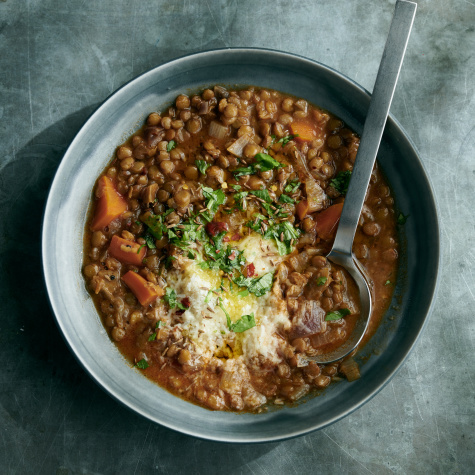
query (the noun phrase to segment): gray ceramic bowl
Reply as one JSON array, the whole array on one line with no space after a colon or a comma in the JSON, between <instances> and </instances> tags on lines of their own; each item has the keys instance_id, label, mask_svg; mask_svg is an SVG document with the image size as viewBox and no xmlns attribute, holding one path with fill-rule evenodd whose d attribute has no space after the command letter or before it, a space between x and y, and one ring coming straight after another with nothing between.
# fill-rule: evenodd
<instances>
[{"instance_id":1,"label":"gray ceramic bowl","mask_svg":"<svg viewBox=\"0 0 475 475\"><path fill-rule=\"evenodd\" d=\"M401 232L403 250L395 296L392 306L374 338L364 349L362 356L372 356L362 367L362 378L354 383L343 382L331 385L322 395L307 400L299 405L256 415L209 411L181 400L152 383L127 363L110 340L87 292L81 272L83 232L93 184L113 155L115 148L139 127L148 114L172 103L178 93L198 91L212 84L264 86L301 97L336 114L357 132L361 132L370 97L363 88L339 73L311 60L281 52L256 49L228 49L200 53L178 59L153 69L127 84L106 100L87 121L70 146L59 167L51 189L45 212L42 247L45 279L52 307L59 326L73 353L94 380L112 396L129 408L157 423L187 434L211 440L231 442L267 442L298 436L323 427L347 415L366 402L384 386L401 366L418 338L430 311L436 286L439 258L439 233L436 208L430 184L413 144L393 117L389 117L379 156L379 162L395 195L397 208L410 217Z\"/></svg>"}]
</instances>

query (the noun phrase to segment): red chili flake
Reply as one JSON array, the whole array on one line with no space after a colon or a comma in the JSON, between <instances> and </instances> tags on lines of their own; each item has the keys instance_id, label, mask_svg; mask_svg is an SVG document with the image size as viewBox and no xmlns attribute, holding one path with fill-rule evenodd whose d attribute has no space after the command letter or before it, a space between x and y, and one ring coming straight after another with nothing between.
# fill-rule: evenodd
<instances>
[{"instance_id":1,"label":"red chili flake","mask_svg":"<svg viewBox=\"0 0 475 475\"><path fill-rule=\"evenodd\" d=\"M231 238L232 241L237 241L241 239L241 235L239 233L235 233Z\"/></svg>"},{"instance_id":2,"label":"red chili flake","mask_svg":"<svg viewBox=\"0 0 475 475\"><path fill-rule=\"evenodd\" d=\"M206 224L205 228L207 232L212 238L221 232L226 231L228 230L228 226L227 223L221 222L211 222Z\"/></svg>"},{"instance_id":3,"label":"red chili flake","mask_svg":"<svg viewBox=\"0 0 475 475\"><path fill-rule=\"evenodd\" d=\"M233 252L229 255L228 259L232 261L233 260L237 257L236 256L235 251L231 251Z\"/></svg>"},{"instance_id":4,"label":"red chili flake","mask_svg":"<svg viewBox=\"0 0 475 475\"><path fill-rule=\"evenodd\" d=\"M255 275L255 268L254 264L250 263L252 264L248 264L246 268L246 277L253 277L251 276Z\"/></svg>"},{"instance_id":5,"label":"red chili flake","mask_svg":"<svg viewBox=\"0 0 475 475\"><path fill-rule=\"evenodd\" d=\"M229 236L224 236L223 241L224 242L229 242L230 240Z\"/></svg>"},{"instance_id":6,"label":"red chili flake","mask_svg":"<svg viewBox=\"0 0 475 475\"><path fill-rule=\"evenodd\" d=\"M215 251L217 255L218 254L222 251L220 250L217 250Z\"/></svg>"},{"instance_id":7,"label":"red chili flake","mask_svg":"<svg viewBox=\"0 0 475 475\"><path fill-rule=\"evenodd\" d=\"M191 306L191 302L189 298L187 297L186 297L181 300L182 305L188 308L192 307Z\"/></svg>"}]
</instances>

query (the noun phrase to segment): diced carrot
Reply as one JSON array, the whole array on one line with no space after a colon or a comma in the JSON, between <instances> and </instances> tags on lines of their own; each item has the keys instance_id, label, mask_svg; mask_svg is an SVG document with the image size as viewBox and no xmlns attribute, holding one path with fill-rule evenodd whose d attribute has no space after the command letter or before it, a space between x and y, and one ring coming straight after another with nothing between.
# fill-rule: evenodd
<instances>
[{"instance_id":1,"label":"diced carrot","mask_svg":"<svg viewBox=\"0 0 475 475\"><path fill-rule=\"evenodd\" d=\"M146 247L141 247L138 243L124 239L116 235L115 234L112 238L108 251L110 255L118 260L123 263L139 266L143 265L143 260L145 256L146 252Z\"/></svg>"},{"instance_id":2,"label":"diced carrot","mask_svg":"<svg viewBox=\"0 0 475 475\"><path fill-rule=\"evenodd\" d=\"M117 192L111 179L106 176L102 176L98 182L96 196L98 196L94 219L91 225L91 230L96 231L102 229L106 226L113 220L127 210L127 204L124 198Z\"/></svg>"},{"instance_id":3,"label":"diced carrot","mask_svg":"<svg viewBox=\"0 0 475 475\"><path fill-rule=\"evenodd\" d=\"M298 121L296 122L292 122L290 126L291 133L295 136L295 140L300 141L311 141L317 138L317 131L311 122Z\"/></svg>"},{"instance_id":4,"label":"diced carrot","mask_svg":"<svg viewBox=\"0 0 475 475\"><path fill-rule=\"evenodd\" d=\"M316 215L316 230L319 237L325 240L329 240L335 232L340 219L341 214L343 206L343 203L337 203L322 211Z\"/></svg>"},{"instance_id":5,"label":"diced carrot","mask_svg":"<svg viewBox=\"0 0 475 475\"><path fill-rule=\"evenodd\" d=\"M153 302L158 298L163 296L165 292L160 286L156 285L151 282L149 282L137 273L133 271L129 271L121 278L127 285L139 301L141 305L146 306Z\"/></svg>"},{"instance_id":6,"label":"diced carrot","mask_svg":"<svg viewBox=\"0 0 475 475\"><path fill-rule=\"evenodd\" d=\"M302 200L297 204L296 209L296 213L299 219L302 220L306 217L309 212L309 208L310 208L308 201L304 200Z\"/></svg>"}]
</instances>

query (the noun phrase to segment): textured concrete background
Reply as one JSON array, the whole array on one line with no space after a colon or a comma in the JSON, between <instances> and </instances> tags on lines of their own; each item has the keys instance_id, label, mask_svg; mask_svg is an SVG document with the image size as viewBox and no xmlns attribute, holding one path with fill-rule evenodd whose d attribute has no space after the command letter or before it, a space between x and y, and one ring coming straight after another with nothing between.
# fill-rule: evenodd
<instances>
[{"instance_id":1,"label":"textured concrete background","mask_svg":"<svg viewBox=\"0 0 475 475\"><path fill-rule=\"evenodd\" d=\"M241 446L204 442L169 431L129 412L100 390L75 362L55 326L42 283L40 248L40 225L48 187L66 148L93 108L119 86L148 69L186 53L230 46L250 46L280 49L316 59L342 72L371 91L390 22L395 1L375 0L259 0L166 1L162 0L0 0L0 303L0 472L11 474L216 473L243 474L298 474L475 473L474 453L475 229L475 137L474 100L475 2L466 0L420 0L416 21L391 111L416 143L435 189L440 209L443 255L440 288L431 320L410 359L387 387L356 413L322 431L295 440L258 446Z\"/></svg>"}]
</instances>

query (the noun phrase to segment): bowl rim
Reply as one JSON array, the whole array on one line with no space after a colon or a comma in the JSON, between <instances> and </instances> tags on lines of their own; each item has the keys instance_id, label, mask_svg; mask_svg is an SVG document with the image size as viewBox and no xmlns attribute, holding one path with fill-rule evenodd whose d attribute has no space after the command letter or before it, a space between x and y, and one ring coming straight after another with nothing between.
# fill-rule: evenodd
<instances>
[{"instance_id":1,"label":"bowl rim","mask_svg":"<svg viewBox=\"0 0 475 475\"><path fill-rule=\"evenodd\" d=\"M434 245L436 254L435 273L430 293L430 302L421 325L408 348L394 367L369 394L351 405L348 409L319 425L284 435L270 436L257 438L247 437L223 439L222 435L218 438L209 436L176 424L167 423L146 413L122 398L107 384L102 380L81 354L70 339L56 304L52 271L47 264L50 253L47 241L55 191L60 184L60 176L72 151L88 126L113 97L133 86L137 82L157 73L160 69L175 64L183 63L191 59L224 53L237 54L243 53L254 54L267 54L300 61L314 67L321 68L328 71L353 88L360 90L368 99L372 96L365 88L352 79L335 69L320 62L297 54L274 49L246 47L228 47L202 51L183 55L165 62L136 76L125 83L110 94L96 107L83 124L66 150L51 182L45 206L41 233L42 237L41 248L44 283L50 306L61 334L75 358L99 387L124 406L151 421L178 432L205 440L226 443L266 443L286 440L308 434L326 427L349 415L368 402L385 387L398 372L410 356L427 324L434 308L436 296L440 282L441 247L440 240L439 208L433 186L428 176L427 171L414 142L396 118L390 112L386 128L391 124L403 134L418 160L422 173L430 192L430 200L435 212L433 219L438 234L434 237Z\"/></svg>"}]
</instances>

